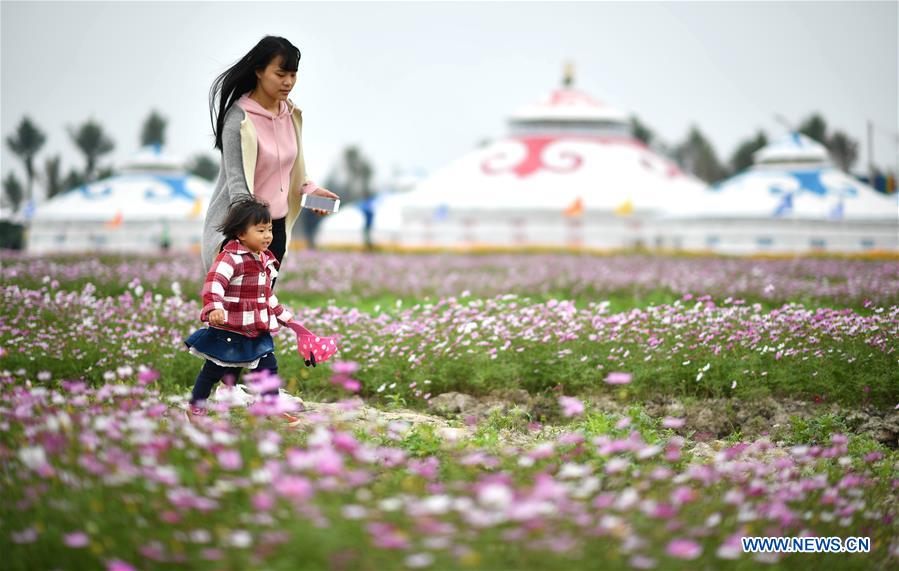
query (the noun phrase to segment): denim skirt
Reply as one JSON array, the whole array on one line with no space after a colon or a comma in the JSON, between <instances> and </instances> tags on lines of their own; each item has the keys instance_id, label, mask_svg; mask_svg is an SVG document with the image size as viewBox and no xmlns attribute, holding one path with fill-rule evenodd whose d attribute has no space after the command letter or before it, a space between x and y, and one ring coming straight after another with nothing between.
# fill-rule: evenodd
<instances>
[{"instance_id":1,"label":"denim skirt","mask_svg":"<svg viewBox=\"0 0 899 571\"><path fill-rule=\"evenodd\" d=\"M274 351L273 339L267 331L256 337L249 337L233 332L213 327L206 327L193 332L184 342L193 354L202 358L208 359L221 366L256 368L261 357Z\"/></svg>"}]
</instances>

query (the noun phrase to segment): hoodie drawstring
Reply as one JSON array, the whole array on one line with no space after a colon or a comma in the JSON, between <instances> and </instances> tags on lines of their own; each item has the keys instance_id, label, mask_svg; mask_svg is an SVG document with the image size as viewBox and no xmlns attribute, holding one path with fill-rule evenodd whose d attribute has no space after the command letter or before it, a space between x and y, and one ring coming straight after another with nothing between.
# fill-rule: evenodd
<instances>
[{"instance_id":1,"label":"hoodie drawstring","mask_svg":"<svg viewBox=\"0 0 899 571\"><path fill-rule=\"evenodd\" d=\"M274 114L271 118L272 118L274 138L275 140L278 160L278 164L279 182L280 190L283 194L283 179L282 172L283 166L281 162L280 152L280 148L278 142L278 138L276 130L276 122Z\"/></svg>"}]
</instances>

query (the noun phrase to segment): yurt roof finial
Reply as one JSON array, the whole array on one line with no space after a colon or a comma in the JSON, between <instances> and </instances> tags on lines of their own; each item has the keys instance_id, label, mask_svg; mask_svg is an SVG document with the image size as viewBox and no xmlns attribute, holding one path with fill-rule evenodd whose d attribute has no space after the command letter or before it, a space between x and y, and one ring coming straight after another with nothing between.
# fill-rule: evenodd
<instances>
[{"instance_id":1,"label":"yurt roof finial","mask_svg":"<svg viewBox=\"0 0 899 571\"><path fill-rule=\"evenodd\" d=\"M564 64L563 75L563 79L562 83L564 88L571 88L574 84L575 72L575 68L573 62L568 61Z\"/></svg>"}]
</instances>

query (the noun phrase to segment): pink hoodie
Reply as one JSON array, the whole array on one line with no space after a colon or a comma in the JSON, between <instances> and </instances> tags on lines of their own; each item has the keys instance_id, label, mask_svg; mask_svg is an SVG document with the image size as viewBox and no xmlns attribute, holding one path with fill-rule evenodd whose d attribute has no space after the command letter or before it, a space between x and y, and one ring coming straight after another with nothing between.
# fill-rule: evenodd
<instances>
[{"instance_id":1,"label":"pink hoodie","mask_svg":"<svg viewBox=\"0 0 899 571\"><path fill-rule=\"evenodd\" d=\"M269 203L272 218L276 219L286 217L288 210L288 199L291 170L297 155L297 141L296 132L292 119L293 103L280 102L280 112L275 116L245 93L237 102L247 113L255 128L258 142L257 159L254 176L254 196ZM305 194L312 191L308 186L301 189Z\"/></svg>"}]
</instances>

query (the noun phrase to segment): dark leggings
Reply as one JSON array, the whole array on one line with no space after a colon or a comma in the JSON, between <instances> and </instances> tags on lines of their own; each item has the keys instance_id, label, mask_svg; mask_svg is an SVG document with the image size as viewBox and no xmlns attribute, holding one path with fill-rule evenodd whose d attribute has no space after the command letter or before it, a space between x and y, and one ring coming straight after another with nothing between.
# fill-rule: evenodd
<instances>
[{"instance_id":1,"label":"dark leggings","mask_svg":"<svg viewBox=\"0 0 899 571\"><path fill-rule=\"evenodd\" d=\"M195 382L190 403L195 404L199 401L204 401L208 399L215 384L224 378L226 374L233 376L235 383L242 369L233 367L223 367L207 359ZM277 374L278 370L277 360L274 353L268 353L260 359L258 366L250 372L254 373L266 370L273 374ZM274 390L263 393L264 396L277 396L280 392L275 388Z\"/></svg>"}]
</instances>

